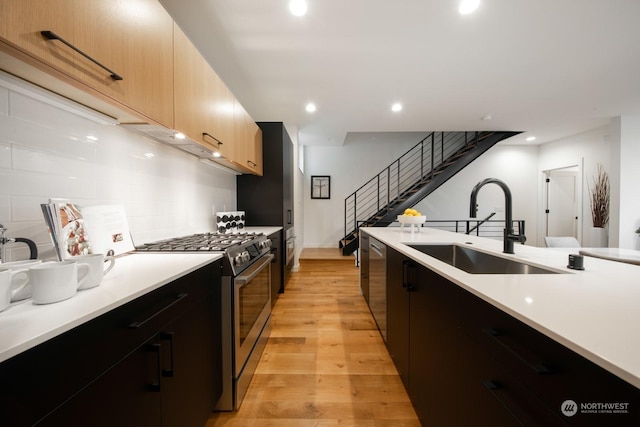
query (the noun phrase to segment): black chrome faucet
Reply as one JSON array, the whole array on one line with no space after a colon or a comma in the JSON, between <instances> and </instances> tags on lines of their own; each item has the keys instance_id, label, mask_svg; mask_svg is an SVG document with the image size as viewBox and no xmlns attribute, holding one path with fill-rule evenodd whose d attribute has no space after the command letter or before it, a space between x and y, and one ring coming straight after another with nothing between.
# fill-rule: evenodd
<instances>
[{"instance_id":1,"label":"black chrome faucet","mask_svg":"<svg viewBox=\"0 0 640 427\"><path fill-rule=\"evenodd\" d=\"M527 240L524 234L515 234L513 229L512 206L512 198L510 190L504 182L495 178L488 178L476 184L471 193L470 200L470 218L476 218L477 210L477 195L480 189L486 184L493 183L501 187L505 195L505 227L503 237L503 253L514 254L514 243L515 241L523 243Z\"/></svg>"}]
</instances>

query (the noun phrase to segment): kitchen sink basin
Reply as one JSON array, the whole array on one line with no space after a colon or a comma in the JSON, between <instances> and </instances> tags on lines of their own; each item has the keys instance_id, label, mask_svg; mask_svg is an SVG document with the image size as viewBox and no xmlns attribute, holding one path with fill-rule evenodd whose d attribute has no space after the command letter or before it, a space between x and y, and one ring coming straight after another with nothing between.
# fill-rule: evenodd
<instances>
[{"instance_id":1,"label":"kitchen sink basin","mask_svg":"<svg viewBox=\"0 0 640 427\"><path fill-rule=\"evenodd\" d=\"M406 244L409 246L421 252L438 259L452 266L471 274L559 274L560 272L527 264L522 262L516 261L485 253L468 247L460 246L453 244Z\"/></svg>"}]
</instances>

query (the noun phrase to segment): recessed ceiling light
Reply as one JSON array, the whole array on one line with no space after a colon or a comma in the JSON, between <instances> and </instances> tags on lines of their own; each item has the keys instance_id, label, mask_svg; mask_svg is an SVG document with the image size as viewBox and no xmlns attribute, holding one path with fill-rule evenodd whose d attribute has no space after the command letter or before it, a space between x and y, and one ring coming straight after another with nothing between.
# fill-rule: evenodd
<instances>
[{"instance_id":1,"label":"recessed ceiling light","mask_svg":"<svg viewBox=\"0 0 640 427\"><path fill-rule=\"evenodd\" d=\"M312 103L308 103L305 108L306 111L310 113L312 113L316 111L316 105Z\"/></svg>"},{"instance_id":2,"label":"recessed ceiling light","mask_svg":"<svg viewBox=\"0 0 640 427\"><path fill-rule=\"evenodd\" d=\"M302 16L306 14L307 10L307 5L306 0L291 0L289 3L289 9L292 14L296 16Z\"/></svg>"},{"instance_id":3,"label":"recessed ceiling light","mask_svg":"<svg viewBox=\"0 0 640 427\"><path fill-rule=\"evenodd\" d=\"M459 5L459 13L463 15L469 14L473 12L479 7L480 1L481 0L462 0Z\"/></svg>"},{"instance_id":4,"label":"recessed ceiling light","mask_svg":"<svg viewBox=\"0 0 640 427\"><path fill-rule=\"evenodd\" d=\"M526 141L531 142L536 140L536 137L534 136L529 136L531 137L528 137L527 136Z\"/></svg>"},{"instance_id":5,"label":"recessed ceiling light","mask_svg":"<svg viewBox=\"0 0 640 427\"><path fill-rule=\"evenodd\" d=\"M394 112L398 112L402 110L402 104L398 103L394 103L391 107L391 110Z\"/></svg>"}]
</instances>

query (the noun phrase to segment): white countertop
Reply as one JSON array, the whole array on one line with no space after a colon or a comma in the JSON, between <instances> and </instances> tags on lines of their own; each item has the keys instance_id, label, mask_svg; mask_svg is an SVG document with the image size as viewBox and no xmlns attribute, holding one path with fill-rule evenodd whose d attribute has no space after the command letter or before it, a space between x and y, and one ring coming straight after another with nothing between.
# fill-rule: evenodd
<instances>
[{"instance_id":1,"label":"white countertop","mask_svg":"<svg viewBox=\"0 0 640 427\"><path fill-rule=\"evenodd\" d=\"M80 291L70 299L53 304L43 305L36 305L29 299L12 303L9 307L0 313L0 362L8 359L56 336L82 324L193 271L221 258L221 254L162 254L142 253L126 255L117 258L114 268L106 275L101 285L97 287Z\"/></svg>"},{"instance_id":2,"label":"white countertop","mask_svg":"<svg viewBox=\"0 0 640 427\"><path fill-rule=\"evenodd\" d=\"M248 226L243 229L247 232L263 233L267 236L276 232L280 230L284 227L278 226Z\"/></svg>"},{"instance_id":3,"label":"white countertop","mask_svg":"<svg viewBox=\"0 0 640 427\"><path fill-rule=\"evenodd\" d=\"M502 254L502 241L476 237L428 228L413 233L408 229L403 230L399 227L376 227L362 229L368 234L432 270L607 370L639 388L640 382L640 266L589 257L584 258L584 272L567 269L568 254L577 253L578 249L540 248L515 244L515 254ZM433 243L456 243L473 247L478 250L544 267L549 267L567 274L519 275L469 274L403 244L416 242Z\"/></svg>"},{"instance_id":4,"label":"white countertop","mask_svg":"<svg viewBox=\"0 0 640 427\"><path fill-rule=\"evenodd\" d=\"M640 251L618 248L579 248L579 253L583 255L588 256L612 260L613 261L624 262L632 264L640 265Z\"/></svg>"}]
</instances>

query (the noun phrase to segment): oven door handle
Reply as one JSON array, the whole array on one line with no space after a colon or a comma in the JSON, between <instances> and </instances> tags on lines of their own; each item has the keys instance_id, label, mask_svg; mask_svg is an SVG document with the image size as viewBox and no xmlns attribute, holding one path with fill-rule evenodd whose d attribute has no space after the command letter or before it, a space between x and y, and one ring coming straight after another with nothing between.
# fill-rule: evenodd
<instances>
[{"instance_id":1,"label":"oven door handle","mask_svg":"<svg viewBox=\"0 0 640 427\"><path fill-rule=\"evenodd\" d=\"M234 282L239 285L243 286L247 284L265 268L269 266L274 256L273 254L269 254L264 256L260 263L255 265L250 269L246 275L242 275L238 276L234 279Z\"/></svg>"}]
</instances>

